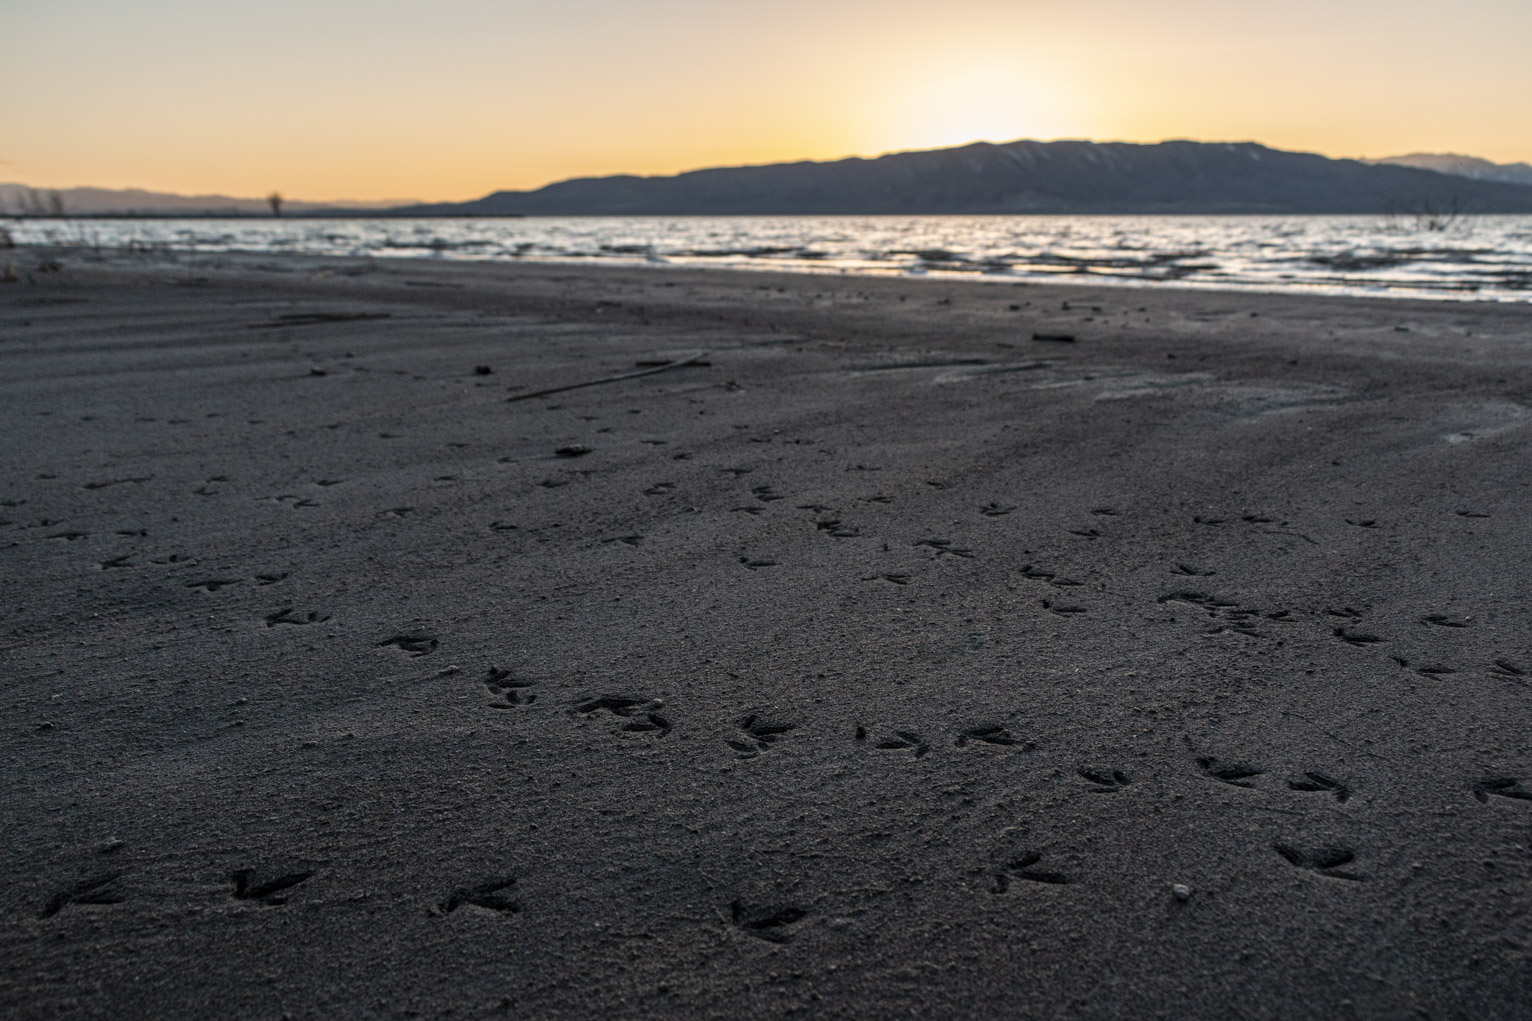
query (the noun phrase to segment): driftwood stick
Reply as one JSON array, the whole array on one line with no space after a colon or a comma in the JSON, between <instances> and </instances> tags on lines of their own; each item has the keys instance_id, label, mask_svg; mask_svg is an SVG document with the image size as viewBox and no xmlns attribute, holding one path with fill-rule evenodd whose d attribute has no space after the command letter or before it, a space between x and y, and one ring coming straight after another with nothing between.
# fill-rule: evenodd
<instances>
[{"instance_id":1,"label":"driftwood stick","mask_svg":"<svg viewBox=\"0 0 1532 1021\"><path fill-rule=\"evenodd\" d=\"M612 383L657 374L696 363L706 357L709 352L699 351L685 358L669 362L661 366L555 387L514 395L506 398L506 402L511 402L541 397L587 387Z\"/></svg>"}]
</instances>

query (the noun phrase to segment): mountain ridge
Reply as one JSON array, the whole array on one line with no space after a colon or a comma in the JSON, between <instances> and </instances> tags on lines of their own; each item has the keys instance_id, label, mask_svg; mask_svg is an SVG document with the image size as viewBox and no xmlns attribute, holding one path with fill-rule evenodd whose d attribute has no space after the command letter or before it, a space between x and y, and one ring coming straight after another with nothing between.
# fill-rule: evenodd
<instances>
[{"instance_id":1,"label":"mountain ridge","mask_svg":"<svg viewBox=\"0 0 1532 1021\"><path fill-rule=\"evenodd\" d=\"M1452 153L1414 153L1365 161L1376 165L1404 166L1430 170L1445 174L1483 180L1532 185L1532 165L1526 162L1499 164L1483 158Z\"/></svg>"},{"instance_id":2,"label":"mountain ridge","mask_svg":"<svg viewBox=\"0 0 1532 1021\"><path fill-rule=\"evenodd\" d=\"M244 198L215 194L189 195L140 189L111 189L86 186L60 189L33 188L19 183L0 183L0 215L53 215L52 196L58 195L65 215L95 215L118 216L145 215L230 215L234 216L271 215L267 198ZM283 208L289 212L306 213L327 210L354 212L396 207L407 200L359 201L342 200L326 202L284 199Z\"/></svg>"},{"instance_id":3,"label":"mountain ridge","mask_svg":"<svg viewBox=\"0 0 1532 1021\"><path fill-rule=\"evenodd\" d=\"M617 175L570 178L535 189L498 191L466 202L331 201L284 200L283 211L291 216L752 215L1079 213L1127 214L1164 213L1401 213L1406 215L1490 212L1532 213L1532 164L1499 164L1474 156L1422 153L1357 161L1275 149L1253 142L1200 142L1181 140L1152 143L1020 140L819 161L810 160L698 169L670 175ZM138 189L77 188L50 190L0 182L0 215L53 215L57 195L66 216L270 216L266 198L179 194Z\"/></svg>"},{"instance_id":4,"label":"mountain ridge","mask_svg":"<svg viewBox=\"0 0 1532 1021\"><path fill-rule=\"evenodd\" d=\"M530 191L498 191L470 202L425 204L381 210L378 215L764 215L1074 213L1129 214L1188 213L1410 213L1450 208L1462 212L1532 213L1532 187L1497 181L1479 181L1412 167L1385 165L1272 149L1257 143L1172 141L1150 144L1111 142L1022 140L825 161L807 161L704 169L663 176L618 175L569 179Z\"/></svg>"}]
</instances>

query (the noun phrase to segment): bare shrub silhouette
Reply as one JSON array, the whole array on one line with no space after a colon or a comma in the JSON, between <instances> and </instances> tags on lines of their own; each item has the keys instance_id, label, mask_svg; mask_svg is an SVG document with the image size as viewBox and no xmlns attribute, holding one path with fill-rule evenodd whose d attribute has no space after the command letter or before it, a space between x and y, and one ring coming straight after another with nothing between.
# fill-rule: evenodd
<instances>
[{"instance_id":1,"label":"bare shrub silhouette","mask_svg":"<svg viewBox=\"0 0 1532 1021\"><path fill-rule=\"evenodd\" d=\"M1408 221L1416 231L1446 232L1461 224L1468 211L1460 196L1453 194L1444 206L1427 197L1413 202L1393 201L1389 203L1388 217L1395 222Z\"/></svg>"}]
</instances>

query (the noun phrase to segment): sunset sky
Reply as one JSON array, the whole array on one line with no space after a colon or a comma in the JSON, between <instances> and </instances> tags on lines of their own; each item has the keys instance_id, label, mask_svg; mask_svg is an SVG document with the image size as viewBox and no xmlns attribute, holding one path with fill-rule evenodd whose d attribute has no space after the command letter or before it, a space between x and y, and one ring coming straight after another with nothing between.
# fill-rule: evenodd
<instances>
[{"instance_id":1,"label":"sunset sky","mask_svg":"<svg viewBox=\"0 0 1532 1021\"><path fill-rule=\"evenodd\" d=\"M85 185L257 196L273 189L307 199L461 199L583 175L674 172L703 166L813 159L1019 138L1255 140L1278 147L1352 156L1455 151L1503 161L1532 160L1532 3L1527 0L1285 0L1281 3L1228 0L1083 0L1074 4L998 0L778 0L770 4L692 0L302 0L0 0L0 178L46 188Z\"/></svg>"}]
</instances>

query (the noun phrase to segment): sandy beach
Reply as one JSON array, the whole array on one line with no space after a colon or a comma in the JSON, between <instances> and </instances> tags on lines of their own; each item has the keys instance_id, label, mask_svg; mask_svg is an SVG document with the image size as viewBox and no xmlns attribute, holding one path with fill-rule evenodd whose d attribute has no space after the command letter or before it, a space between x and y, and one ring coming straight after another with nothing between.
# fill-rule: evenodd
<instances>
[{"instance_id":1,"label":"sandy beach","mask_svg":"<svg viewBox=\"0 0 1532 1021\"><path fill-rule=\"evenodd\" d=\"M1532 550L1532 306L635 268L223 256L178 262L62 256L53 270L29 252L0 292L0 702L5 770L0 1012L12 1018L417 1017L1511 1018L1532 1015Z\"/></svg>"}]
</instances>

